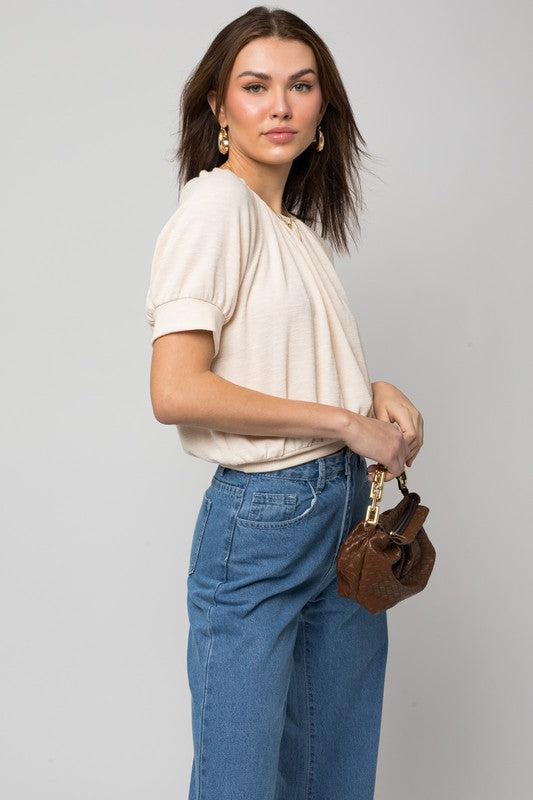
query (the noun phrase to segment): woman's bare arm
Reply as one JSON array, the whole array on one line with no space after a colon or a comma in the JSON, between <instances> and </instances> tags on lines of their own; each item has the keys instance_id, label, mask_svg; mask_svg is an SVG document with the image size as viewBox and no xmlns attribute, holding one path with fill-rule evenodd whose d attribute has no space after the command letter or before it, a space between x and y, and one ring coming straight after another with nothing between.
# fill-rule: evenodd
<instances>
[{"instance_id":1,"label":"woman's bare arm","mask_svg":"<svg viewBox=\"0 0 533 800\"><path fill-rule=\"evenodd\" d=\"M252 436L309 437L339 439L361 455L380 461L398 474L402 471L405 461L403 457L405 448L401 433L393 424L372 419L340 407L307 401L285 399L243 387L225 379L209 370L214 352L212 331L192 330L167 334L156 339L153 344L150 384L151 401L155 417L160 423L204 427L227 432Z\"/></svg>"},{"instance_id":2,"label":"woman's bare arm","mask_svg":"<svg viewBox=\"0 0 533 800\"><path fill-rule=\"evenodd\" d=\"M162 423L204 427L237 434L264 436L281 436L339 438L348 424L349 413L346 409L318 403L281 398L247 388L225 379L209 370L214 351L211 331L195 330L168 334L154 341L151 374L151 400L156 419Z\"/></svg>"}]
</instances>

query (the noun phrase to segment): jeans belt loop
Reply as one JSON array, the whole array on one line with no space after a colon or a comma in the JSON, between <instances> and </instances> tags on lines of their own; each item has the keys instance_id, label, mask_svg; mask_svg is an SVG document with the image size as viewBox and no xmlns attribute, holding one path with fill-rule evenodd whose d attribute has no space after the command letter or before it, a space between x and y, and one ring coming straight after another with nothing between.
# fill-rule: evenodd
<instances>
[{"instance_id":1,"label":"jeans belt loop","mask_svg":"<svg viewBox=\"0 0 533 800\"><path fill-rule=\"evenodd\" d=\"M348 446L346 446L345 459L345 474L348 475L351 473L351 467L352 457L354 454Z\"/></svg>"},{"instance_id":2,"label":"jeans belt loop","mask_svg":"<svg viewBox=\"0 0 533 800\"><path fill-rule=\"evenodd\" d=\"M325 484L326 480L326 467L324 457L319 457L317 462L318 466L318 476L317 483L315 489L318 493L322 490Z\"/></svg>"}]
</instances>

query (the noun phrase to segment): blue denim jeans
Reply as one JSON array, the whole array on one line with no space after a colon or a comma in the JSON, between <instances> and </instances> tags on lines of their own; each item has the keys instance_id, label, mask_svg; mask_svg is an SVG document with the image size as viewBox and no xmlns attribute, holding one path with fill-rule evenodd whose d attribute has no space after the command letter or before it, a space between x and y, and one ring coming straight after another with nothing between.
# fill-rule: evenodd
<instances>
[{"instance_id":1,"label":"blue denim jeans","mask_svg":"<svg viewBox=\"0 0 533 800\"><path fill-rule=\"evenodd\" d=\"M386 612L374 615L352 600L338 595L336 584L336 555L343 539L366 512L370 490L365 459L344 446L340 451L299 465L268 472L248 473L219 465L203 497L192 538L187 583L187 603L189 623L187 667L191 699L194 754L188 800L372 800L374 792L388 641Z\"/></svg>"}]
</instances>

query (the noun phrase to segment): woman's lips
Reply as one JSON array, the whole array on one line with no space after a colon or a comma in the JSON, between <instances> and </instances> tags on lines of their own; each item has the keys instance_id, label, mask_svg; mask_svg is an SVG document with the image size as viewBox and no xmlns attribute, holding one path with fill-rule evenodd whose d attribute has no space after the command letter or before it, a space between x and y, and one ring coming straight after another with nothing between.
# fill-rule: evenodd
<instances>
[{"instance_id":1,"label":"woman's lips","mask_svg":"<svg viewBox=\"0 0 533 800\"><path fill-rule=\"evenodd\" d=\"M271 132L264 134L270 141L277 142L283 142L290 141L295 135L295 133L286 131L284 132Z\"/></svg>"}]
</instances>

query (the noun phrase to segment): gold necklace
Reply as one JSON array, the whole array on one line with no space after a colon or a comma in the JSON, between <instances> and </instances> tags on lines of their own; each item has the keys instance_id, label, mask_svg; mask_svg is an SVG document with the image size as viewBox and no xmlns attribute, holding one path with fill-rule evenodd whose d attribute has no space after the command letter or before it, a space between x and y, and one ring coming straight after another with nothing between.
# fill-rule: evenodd
<instances>
[{"instance_id":1,"label":"gold necklace","mask_svg":"<svg viewBox=\"0 0 533 800\"><path fill-rule=\"evenodd\" d=\"M294 225L299 237L300 241L304 242L303 241L299 227L295 219L288 215L286 216L277 212L273 212L288 226L288 228L292 230L294 220ZM236 174L227 160L222 167L226 166L235 174Z\"/></svg>"}]
</instances>

